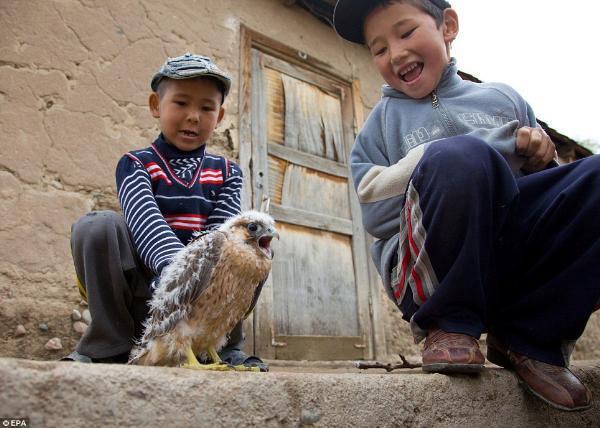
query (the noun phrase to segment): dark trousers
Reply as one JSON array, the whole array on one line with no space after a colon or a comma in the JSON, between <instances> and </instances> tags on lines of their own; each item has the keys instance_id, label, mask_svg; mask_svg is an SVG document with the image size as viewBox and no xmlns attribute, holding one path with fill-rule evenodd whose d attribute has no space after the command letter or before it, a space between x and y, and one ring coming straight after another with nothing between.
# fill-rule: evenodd
<instances>
[{"instance_id":1,"label":"dark trousers","mask_svg":"<svg viewBox=\"0 0 600 428\"><path fill-rule=\"evenodd\" d=\"M153 276L137 255L123 216L111 211L90 212L73 224L71 234L71 248L77 276L86 291L92 321L76 348L79 353L94 358L103 358L115 356L131 350L135 339L140 337L143 332L142 324L148 314L148 301L151 297L150 282ZM226 349L235 348L240 349L244 342L241 321L230 334Z\"/></svg>"},{"instance_id":2,"label":"dark trousers","mask_svg":"<svg viewBox=\"0 0 600 428\"><path fill-rule=\"evenodd\" d=\"M554 365L566 365L566 348L581 335L590 316L600 301L600 156L593 156L573 163L515 179L503 157L482 141L464 135L431 143L414 171L405 204L410 211L409 244L417 258L429 260L432 282L420 281L424 271L412 272L419 281L413 282L400 305L406 317L410 317L423 330L435 327L451 332L468 334L476 337L485 332L492 332L517 352Z\"/></svg>"}]
</instances>

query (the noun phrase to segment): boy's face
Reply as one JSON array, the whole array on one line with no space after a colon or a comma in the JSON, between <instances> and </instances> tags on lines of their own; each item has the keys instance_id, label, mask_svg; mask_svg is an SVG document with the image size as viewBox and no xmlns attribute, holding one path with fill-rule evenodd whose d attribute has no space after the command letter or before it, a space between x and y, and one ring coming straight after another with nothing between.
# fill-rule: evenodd
<instances>
[{"instance_id":1,"label":"boy's face","mask_svg":"<svg viewBox=\"0 0 600 428\"><path fill-rule=\"evenodd\" d=\"M150 95L149 104L153 117L159 119L160 128L168 143L183 151L191 151L203 146L223 117L225 111L221 105L222 94L214 81L206 78L194 78L181 80L170 79L160 84L166 86L159 89L162 95L155 92Z\"/></svg>"},{"instance_id":2,"label":"boy's face","mask_svg":"<svg viewBox=\"0 0 600 428\"><path fill-rule=\"evenodd\" d=\"M364 29L365 40L380 74L389 85L412 98L422 98L428 95L436 88L449 61L449 44L458 34L458 19L454 10L448 8L444 12L444 23L438 28L434 18L412 5L404 3L395 2L391 4L379 6L369 14L365 20Z\"/></svg>"}]
</instances>

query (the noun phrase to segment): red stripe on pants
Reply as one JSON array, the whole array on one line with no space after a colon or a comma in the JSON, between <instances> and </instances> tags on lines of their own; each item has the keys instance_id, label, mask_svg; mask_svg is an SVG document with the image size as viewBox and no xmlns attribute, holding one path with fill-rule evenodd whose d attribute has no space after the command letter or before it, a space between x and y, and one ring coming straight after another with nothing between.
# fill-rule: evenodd
<instances>
[{"instance_id":1,"label":"red stripe on pants","mask_svg":"<svg viewBox=\"0 0 600 428\"><path fill-rule=\"evenodd\" d=\"M419 254L419 250L416 245L413 239L412 234L411 213L410 204L407 200L406 206L407 216L408 234L409 242L415 254L414 260L415 264ZM411 270L411 275L415 281L418 295L423 304L427 299L424 292L422 282L420 278L414 267Z\"/></svg>"}]
</instances>

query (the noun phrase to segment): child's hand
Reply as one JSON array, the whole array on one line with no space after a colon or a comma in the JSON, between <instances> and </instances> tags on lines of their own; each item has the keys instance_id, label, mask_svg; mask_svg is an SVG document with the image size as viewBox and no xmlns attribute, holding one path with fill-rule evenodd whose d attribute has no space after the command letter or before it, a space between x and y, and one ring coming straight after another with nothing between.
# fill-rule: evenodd
<instances>
[{"instance_id":1,"label":"child's hand","mask_svg":"<svg viewBox=\"0 0 600 428\"><path fill-rule=\"evenodd\" d=\"M528 158L521 169L527 173L537 172L545 168L557 156L555 146L551 139L542 128L521 127L517 132L516 145L516 153Z\"/></svg>"}]
</instances>

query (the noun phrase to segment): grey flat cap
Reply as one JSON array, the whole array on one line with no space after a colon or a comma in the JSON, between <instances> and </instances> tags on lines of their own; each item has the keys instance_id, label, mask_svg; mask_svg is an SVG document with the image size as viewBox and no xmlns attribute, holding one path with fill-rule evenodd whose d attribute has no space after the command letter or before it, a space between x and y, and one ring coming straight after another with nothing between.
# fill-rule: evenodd
<instances>
[{"instance_id":1,"label":"grey flat cap","mask_svg":"<svg viewBox=\"0 0 600 428\"><path fill-rule=\"evenodd\" d=\"M152 90L156 91L160 82L163 78L178 79L186 79L198 77L213 77L222 83L224 91L223 97L226 97L231 87L231 79L226 73L219 69L215 63L213 63L209 57L187 53L181 56L173 58L168 58L157 73L153 77L150 85Z\"/></svg>"}]
</instances>

